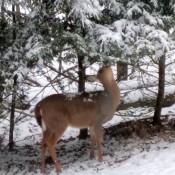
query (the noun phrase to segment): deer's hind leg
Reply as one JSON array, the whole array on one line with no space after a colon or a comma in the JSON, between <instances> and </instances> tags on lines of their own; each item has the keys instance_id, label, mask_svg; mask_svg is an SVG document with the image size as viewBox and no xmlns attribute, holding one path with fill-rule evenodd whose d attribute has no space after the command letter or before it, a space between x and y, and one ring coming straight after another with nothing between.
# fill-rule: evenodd
<instances>
[{"instance_id":1,"label":"deer's hind leg","mask_svg":"<svg viewBox=\"0 0 175 175\"><path fill-rule=\"evenodd\" d=\"M47 148L48 148L50 154L55 166L56 172L61 172L61 166L59 162L57 157L55 148L58 141L67 128L68 127L67 123L66 125L62 124L63 125L59 127L56 132L52 133L52 135L46 139L45 139L44 143L45 143ZM44 156L43 159L45 158ZM44 152L44 149L43 150Z\"/></svg>"},{"instance_id":2,"label":"deer's hind leg","mask_svg":"<svg viewBox=\"0 0 175 175\"><path fill-rule=\"evenodd\" d=\"M46 167L45 161L46 157L47 142L47 141L52 135L50 132L46 131L43 132L43 137L41 145L41 171L44 175Z\"/></svg>"}]
</instances>

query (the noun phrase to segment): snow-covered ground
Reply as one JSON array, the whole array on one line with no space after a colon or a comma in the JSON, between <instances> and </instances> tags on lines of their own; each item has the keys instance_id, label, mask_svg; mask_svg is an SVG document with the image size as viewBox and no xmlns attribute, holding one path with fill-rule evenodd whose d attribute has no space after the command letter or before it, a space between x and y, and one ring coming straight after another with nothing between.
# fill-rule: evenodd
<instances>
[{"instance_id":1,"label":"snow-covered ground","mask_svg":"<svg viewBox=\"0 0 175 175\"><path fill-rule=\"evenodd\" d=\"M174 174L175 169L174 165L175 161L175 156L174 152L175 148L175 143L168 142L158 137L154 137L150 139L146 140L142 140L137 138L131 139L123 139L117 136L114 138L106 138L103 148L104 156L104 160L101 164L96 159L90 160L88 155L89 151L89 141L80 141L77 139L72 139L68 142L61 142L58 146L59 157L62 164L62 175L77 175L81 174L88 175L130 175L130 174L137 175L167 175ZM40 149L40 145L32 145L28 146L22 147L16 151L12 153L5 152L1 152L0 167L0 174L5 175L13 175L17 174L22 175L29 175L40 174ZM49 160L47 163L47 175L56 175L53 163Z\"/></svg>"}]
</instances>

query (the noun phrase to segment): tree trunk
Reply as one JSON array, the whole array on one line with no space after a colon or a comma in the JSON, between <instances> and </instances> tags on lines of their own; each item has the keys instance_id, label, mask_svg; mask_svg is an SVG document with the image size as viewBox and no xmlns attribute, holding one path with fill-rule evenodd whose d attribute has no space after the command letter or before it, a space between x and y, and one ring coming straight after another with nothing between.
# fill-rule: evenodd
<instances>
[{"instance_id":1,"label":"tree trunk","mask_svg":"<svg viewBox=\"0 0 175 175\"><path fill-rule=\"evenodd\" d=\"M0 74L0 118L3 118L2 114L3 112L3 104L2 106L3 101L3 97L4 87L1 85L4 84L4 79Z\"/></svg>"},{"instance_id":2,"label":"tree trunk","mask_svg":"<svg viewBox=\"0 0 175 175\"><path fill-rule=\"evenodd\" d=\"M15 122L14 123L15 119L15 109L16 95L17 91L16 93L17 79L18 76L16 75L15 74L14 79L13 89L12 96L11 110L10 117L10 123L9 138L9 151L13 151L14 143L13 135Z\"/></svg>"},{"instance_id":3,"label":"tree trunk","mask_svg":"<svg viewBox=\"0 0 175 175\"><path fill-rule=\"evenodd\" d=\"M1 75L0 73L0 118L4 117L2 116L3 110L3 104L2 106L3 100L3 96L4 88L2 84L4 84L4 79Z\"/></svg>"},{"instance_id":4,"label":"tree trunk","mask_svg":"<svg viewBox=\"0 0 175 175\"><path fill-rule=\"evenodd\" d=\"M163 102L164 96L164 92L165 76L165 56L166 58L165 54L159 58L159 78L158 91L156 103L154 115L153 120L153 124L160 124L160 119Z\"/></svg>"},{"instance_id":5,"label":"tree trunk","mask_svg":"<svg viewBox=\"0 0 175 175\"><path fill-rule=\"evenodd\" d=\"M13 135L14 128L15 122L14 124L15 118L15 110L16 94L17 79L17 75L16 74L13 78L14 82L13 86L12 97L11 107L10 116L10 122L9 137L9 151L13 151L14 144ZM15 9L15 5L12 5L13 19L13 23L15 27L16 22ZM16 36L16 30L14 27L13 32L13 39L15 42Z\"/></svg>"},{"instance_id":6,"label":"tree trunk","mask_svg":"<svg viewBox=\"0 0 175 175\"><path fill-rule=\"evenodd\" d=\"M0 32L1 30L0 35L1 35L0 38L0 58L2 58L3 52L4 52L6 43L5 44L6 40L5 35L3 35L3 33L6 27L7 27L7 23L5 18L4 11L5 11L4 0L2 0L1 5L1 13L0 28ZM3 108L2 101L3 103L3 96L4 88L3 86L4 82L4 78L0 73L0 118L2 118Z\"/></svg>"},{"instance_id":7,"label":"tree trunk","mask_svg":"<svg viewBox=\"0 0 175 175\"><path fill-rule=\"evenodd\" d=\"M85 92L85 67L83 66L84 56L82 56L78 55L78 78L79 76L78 85L78 92ZM86 139L88 136L88 130L86 129L81 129L79 135L79 139Z\"/></svg>"},{"instance_id":8,"label":"tree trunk","mask_svg":"<svg viewBox=\"0 0 175 175\"><path fill-rule=\"evenodd\" d=\"M16 13L15 17L17 22L20 24L21 16L20 8L20 4L18 2L16 5Z\"/></svg>"},{"instance_id":9,"label":"tree trunk","mask_svg":"<svg viewBox=\"0 0 175 175\"><path fill-rule=\"evenodd\" d=\"M126 80L127 80L128 72L128 65L126 63L119 61L117 63L117 81Z\"/></svg>"}]
</instances>

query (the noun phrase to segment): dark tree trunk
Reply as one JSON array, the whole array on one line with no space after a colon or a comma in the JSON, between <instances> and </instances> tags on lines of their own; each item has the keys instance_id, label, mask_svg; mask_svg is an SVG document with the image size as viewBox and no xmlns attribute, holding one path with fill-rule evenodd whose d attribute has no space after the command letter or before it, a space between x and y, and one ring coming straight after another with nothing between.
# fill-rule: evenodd
<instances>
[{"instance_id":1,"label":"dark tree trunk","mask_svg":"<svg viewBox=\"0 0 175 175\"><path fill-rule=\"evenodd\" d=\"M12 96L11 110L10 117L10 122L9 137L9 151L13 151L14 143L13 135L15 122L15 109L16 95L17 91L16 93L17 79L18 76L16 75L15 74L14 79L13 89Z\"/></svg>"},{"instance_id":2,"label":"dark tree trunk","mask_svg":"<svg viewBox=\"0 0 175 175\"><path fill-rule=\"evenodd\" d=\"M85 90L85 69L83 65L84 57L85 56L78 56L78 78L79 76L78 85L78 91L80 92L84 92Z\"/></svg>"},{"instance_id":3,"label":"dark tree trunk","mask_svg":"<svg viewBox=\"0 0 175 175\"><path fill-rule=\"evenodd\" d=\"M126 63L119 61L117 63L117 81L126 80L127 80L128 72L128 65Z\"/></svg>"},{"instance_id":4,"label":"dark tree trunk","mask_svg":"<svg viewBox=\"0 0 175 175\"><path fill-rule=\"evenodd\" d=\"M79 76L78 85L78 92L85 92L85 67L83 66L84 56L80 56L79 54L78 59L78 78ZM79 135L79 139L86 139L88 136L88 130L86 129L81 129Z\"/></svg>"},{"instance_id":5,"label":"dark tree trunk","mask_svg":"<svg viewBox=\"0 0 175 175\"><path fill-rule=\"evenodd\" d=\"M4 79L0 74L0 118L2 118L2 116L1 116L3 112L3 104L2 106L3 100L3 96L4 88L2 84L4 84Z\"/></svg>"},{"instance_id":6,"label":"dark tree trunk","mask_svg":"<svg viewBox=\"0 0 175 175\"><path fill-rule=\"evenodd\" d=\"M4 0L2 0L1 5L1 12L0 27L0 58L1 58L5 49L6 41L5 35L3 35L4 31L7 26L7 22L5 18L4 11L5 11ZM0 118L2 118L3 108L2 101L3 103L3 96L4 88L3 86L4 82L4 78L0 73Z\"/></svg>"},{"instance_id":7,"label":"dark tree trunk","mask_svg":"<svg viewBox=\"0 0 175 175\"><path fill-rule=\"evenodd\" d=\"M16 74L13 78L14 82L13 84L12 97L11 107L10 116L10 122L9 137L9 151L13 151L14 143L13 135L15 122L14 123L15 119L15 108L16 96L16 92L17 80L18 76ZM15 9L15 5L12 5L13 19L13 23L15 27L16 22ZM14 27L13 32L13 39L15 42L16 36L16 31Z\"/></svg>"},{"instance_id":8,"label":"dark tree trunk","mask_svg":"<svg viewBox=\"0 0 175 175\"><path fill-rule=\"evenodd\" d=\"M160 119L161 113L164 97L164 92L165 76L165 53L164 55L160 57L159 62L159 80L158 91L156 103L154 115L153 120L153 124L160 124Z\"/></svg>"}]
</instances>

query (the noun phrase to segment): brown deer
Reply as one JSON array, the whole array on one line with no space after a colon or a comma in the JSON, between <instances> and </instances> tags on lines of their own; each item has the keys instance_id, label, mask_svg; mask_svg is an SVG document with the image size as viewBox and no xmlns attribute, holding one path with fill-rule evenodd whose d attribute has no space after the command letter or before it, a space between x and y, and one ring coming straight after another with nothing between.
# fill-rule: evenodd
<instances>
[{"instance_id":1,"label":"brown deer","mask_svg":"<svg viewBox=\"0 0 175 175\"><path fill-rule=\"evenodd\" d=\"M94 158L94 152L95 144L97 144L98 152L98 160L102 162L102 154L101 145L103 141L103 137L102 126L105 122L109 121L113 116L116 109L120 103L120 91L117 85L113 75L112 69L108 66L103 66L105 67L100 68L96 76L90 76L88 79L91 81L99 80L104 87L104 91L100 91L84 93L74 95L58 94L51 95L45 98L38 103L35 108L35 115L38 123L41 127L43 131L43 137L41 149L42 161L42 168L41 170L44 174L45 170L45 154L47 147L53 160L57 172L61 172L61 167L58 161L55 149L56 144L62 135L69 126L80 128L89 128L90 132L91 139L91 143L90 158Z\"/></svg>"}]
</instances>

